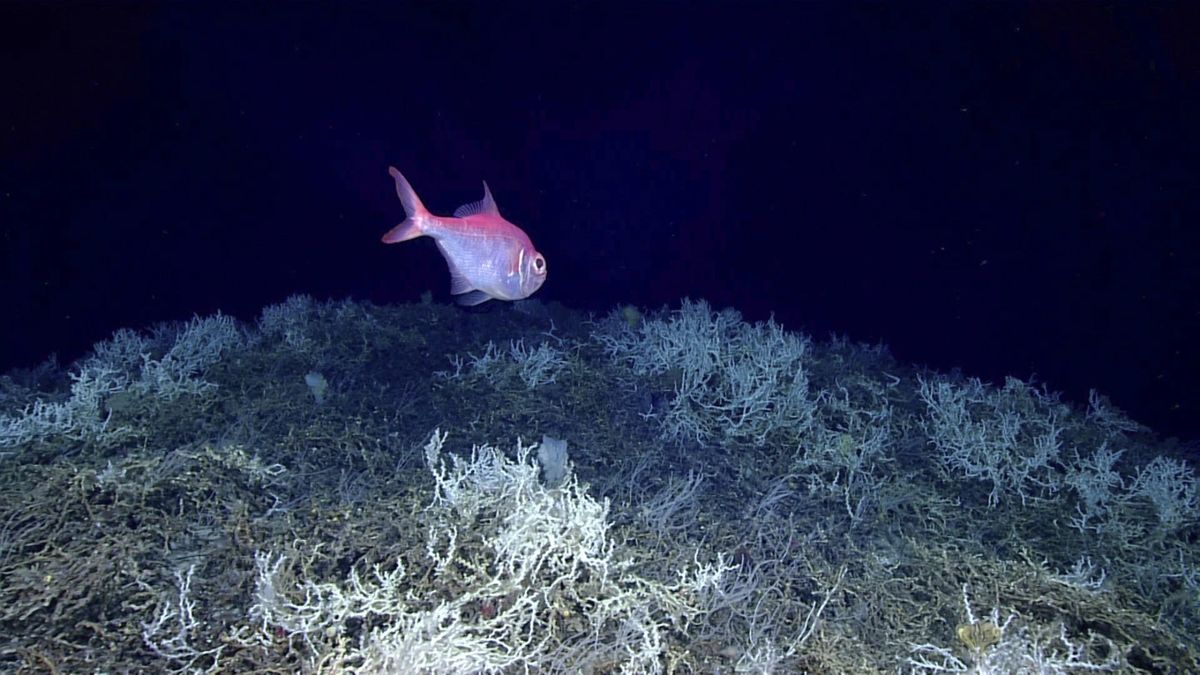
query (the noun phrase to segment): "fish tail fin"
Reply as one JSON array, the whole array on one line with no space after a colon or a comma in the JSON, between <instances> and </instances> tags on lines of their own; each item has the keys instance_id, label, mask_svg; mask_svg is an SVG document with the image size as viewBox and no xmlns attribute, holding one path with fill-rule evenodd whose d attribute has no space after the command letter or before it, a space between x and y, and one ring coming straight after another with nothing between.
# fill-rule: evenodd
<instances>
[{"instance_id":1,"label":"fish tail fin","mask_svg":"<svg viewBox=\"0 0 1200 675\"><path fill-rule=\"evenodd\" d=\"M408 181L395 167L389 167L389 173L395 181L396 191L408 218L387 232L382 238L383 243L395 243L409 240L425 235L424 225L430 218L430 214L424 206Z\"/></svg>"}]
</instances>

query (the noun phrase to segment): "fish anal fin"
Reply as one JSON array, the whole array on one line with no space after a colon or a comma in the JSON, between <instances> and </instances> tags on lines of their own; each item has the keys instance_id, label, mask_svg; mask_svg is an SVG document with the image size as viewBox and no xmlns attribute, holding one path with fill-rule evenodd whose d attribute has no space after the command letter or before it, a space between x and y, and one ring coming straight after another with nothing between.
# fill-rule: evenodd
<instances>
[{"instance_id":1,"label":"fish anal fin","mask_svg":"<svg viewBox=\"0 0 1200 675\"><path fill-rule=\"evenodd\" d=\"M474 306L488 301L493 298L482 291L476 290L471 290L455 298L455 301L462 306Z\"/></svg>"}]
</instances>

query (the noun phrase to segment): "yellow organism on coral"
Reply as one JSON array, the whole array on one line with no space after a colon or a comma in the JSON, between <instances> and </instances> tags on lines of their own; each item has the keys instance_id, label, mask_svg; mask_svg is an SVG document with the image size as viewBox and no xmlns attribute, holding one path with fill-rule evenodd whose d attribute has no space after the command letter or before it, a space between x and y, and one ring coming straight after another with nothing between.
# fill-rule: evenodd
<instances>
[{"instance_id":1,"label":"yellow organism on coral","mask_svg":"<svg viewBox=\"0 0 1200 675\"><path fill-rule=\"evenodd\" d=\"M1002 636L1002 629L990 621L978 622L957 625L956 632L958 639L976 655L981 654L991 647L999 643Z\"/></svg>"}]
</instances>

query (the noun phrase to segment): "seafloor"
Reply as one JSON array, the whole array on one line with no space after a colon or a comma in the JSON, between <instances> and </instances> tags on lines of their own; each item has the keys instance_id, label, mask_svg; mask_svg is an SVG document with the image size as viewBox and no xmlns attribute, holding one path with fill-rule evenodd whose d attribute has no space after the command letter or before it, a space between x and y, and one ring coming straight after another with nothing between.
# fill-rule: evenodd
<instances>
[{"instance_id":1,"label":"seafloor","mask_svg":"<svg viewBox=\"0 0 1200 675\"><path fill-rule=\"evenodd\" d=\"M220 316L118 334L73 365L48 364L0 377L0 670L7 672L813 672L1199 672L1200 602L1197 484L1183 449L1128 420L1098 394L1085 406L1067 406L1040 385L1015 380L992 384L899 363L883 347L805 338L694 302L646 315L631 307L598 317L535 302L464 309L430 302L392 307L294 297L247 324Z\"/></svg>"}]
</instances>

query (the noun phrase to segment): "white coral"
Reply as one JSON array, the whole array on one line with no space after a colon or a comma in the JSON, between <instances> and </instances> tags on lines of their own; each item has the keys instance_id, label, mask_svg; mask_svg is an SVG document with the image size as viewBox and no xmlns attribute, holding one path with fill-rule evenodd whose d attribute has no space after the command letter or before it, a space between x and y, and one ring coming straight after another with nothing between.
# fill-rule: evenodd
<instances>
[{"instance_id":1,"label":"white coral","mask_svg":"<svg viewBox=\"0 0 1200 675\"><path fill-rule=\"evenodd\" d=\"M563 672L584 670L599 663L620 664L624 672L660 673L669 630L684 631L700 610L698 598L716 585L727 568L722 561L681 572L673 585L635 575L627 561L619 560L609 534L608 501L595 501L570 473L560 488L548 489L537 480L538 468L529 458L533 447L519 443L515 460L490 446L474 447L469 457L443 456L445 436L435 431L424 451L435 486L430 512L429 549L435 569L410 575L399 562L374 566L366 575L355 572L342 584L300 579L290 590L281 584L288 566L283 558L260 553L257 600L252 612L264 642L277 630L308 647L314 665L376 673L498 672L509 669ZM356 649L337 641L366 623L374 627L362 634ZM434 589L412 580L431 577L437 584ZM459 542L473 528L471 550ZM583 612L568 630L565 617ZM468 612L486 602L490 610Z\"/></svg>"},{"instance_id":2,"label":"white coral","mask_svg":"<svg viewBox=\"0 0 1200 675\"><path fill-rule=\"evenodd\" d=\"M811 395L805 360L812 342L806 337L787 332L772 320L751 325L742 321L740 314L732 310L714 313L706 302L684 300L680 308L666 317L643 320L636 331L610 320L610 330L595 332L593 336L615 360L629 364L637 374L677 373L674 395L661 420L665 438L693 440L703 444L724 438L763 446L772 434L785 431L794 437L802 435L813 425L818 406Z\"/></svg>"},{"instance_id":3,"label":"white coral","mask_svg":"<svg viewBox=\"0 0 1200 675\"><path fill-rule=\"evenodd\" d=\"M1002 390L986 386L979 379L972 379L961 385L942 380L919 380L919 393L926 406L927 415L921 421L947 472L990 481L992 488L987 502L992 508L1014 493L1024 502L1030 493L1053 494L1062 488L1062 478L1055 468L1061 449L1062 421L1067 409L1052 396L1015 378L1008 378Z\"/></svg>"}]
</instances>

